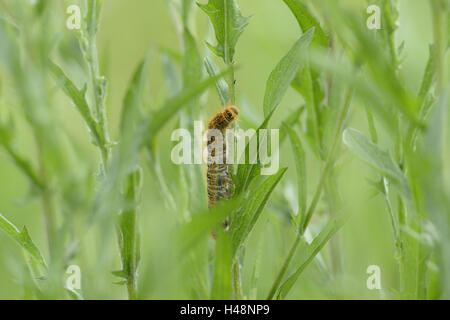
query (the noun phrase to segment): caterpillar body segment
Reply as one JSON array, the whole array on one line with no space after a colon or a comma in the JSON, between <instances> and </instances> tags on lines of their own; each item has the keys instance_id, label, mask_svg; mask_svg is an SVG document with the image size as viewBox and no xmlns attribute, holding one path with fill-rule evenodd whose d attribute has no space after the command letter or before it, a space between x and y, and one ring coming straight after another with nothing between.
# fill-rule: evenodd
<instances>
[{"instance_id":1,"label":"caterpillar body segment","mask_svg":"<svg viewBox=\"0 0 450 320\"><path fill-rule=\"evenodd\" d=\"M225 130L236 120L240 110L235 106L227 106L223 111L216 114L208 123L208 135L207 140L208 156L207 179L208 207L211 208L221 199L229 199L232 195L234 187L229 170L229 166L226 162L226 145ZM216 133L221 132L222 141L216 141ZM221 145L223 148L216 148L217 144Z\"/></svg>"},{"instance_id":2,"label":"caterpillar body segment","mask_svg":"<svg viewBox=\"0 0 450 320\"><path fill-rule=\"evenodd\" d=\"M239 115L239 109L235 106L227 106L224 111L220 112L213 117L209 122L208 125L208 129L212 129L223 130L227 128L232 122L236 120L238 115Z\"/></svg>"}]
</instances>

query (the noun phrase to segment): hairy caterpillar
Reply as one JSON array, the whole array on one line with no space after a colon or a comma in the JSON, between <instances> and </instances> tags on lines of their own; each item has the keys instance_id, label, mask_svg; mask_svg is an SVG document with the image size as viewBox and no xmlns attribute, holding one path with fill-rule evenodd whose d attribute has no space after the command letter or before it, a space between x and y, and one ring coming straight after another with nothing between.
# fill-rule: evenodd
<instances>
[{"instance_id":1,"label":"hairy caterpillar","mask_svg":"<svg viewBox=\"0 0 450 320\"><path fill-rule=\"evenodd\" d=\"M208 152L207 182L208 202L208 207L210 208L216 204L219 200L223 198L227 199L231 197L233 184L226 161L226 145L225 130L229 127L232 122L236 120L239 113L239 109L236 106L232 105L226 107L223 111L218 113L209 121L208 126L207 144ZM222 143L222 149L221 151L214 147L214 143L216 138L215 133L221 132L222 141L217 143ZM218 162L217 159L221 159Z\"/></svg>"}]
</instances>

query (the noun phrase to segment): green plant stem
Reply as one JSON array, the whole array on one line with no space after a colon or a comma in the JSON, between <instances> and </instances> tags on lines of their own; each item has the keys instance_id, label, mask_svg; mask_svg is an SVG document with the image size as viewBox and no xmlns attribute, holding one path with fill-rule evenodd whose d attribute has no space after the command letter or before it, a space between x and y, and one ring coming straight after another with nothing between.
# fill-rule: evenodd
<instances>
[{"instance_id":1,"label":"green plant stem","mask_svg":"<svg viewBox=\"0 0 450 320\"><path fill-rule=\"evenodd\" d=\"M317 187L313 198L307 211L305 218L301 224L300 229L296 236L287 256L271 288L267 297L267 300L271 300L275 295L293 257L314 212L322 192L325 185L326 178L330 169L331 169L334 162L334 155L340 145L341 137L343 130L345 121L350 107L353 94L353 89L348 89L347 93L345 97L344 104L340 111L333 142L329 153Z\"/></svg>"},{"instance_id":2,"label":"green plant stem","mask_svg":"<svg viewBox=\"0 0 450 320\"><path fill-rule=\"evenodd\" d=\"M106 172L108 164L108 160L110 155L108 144L109 144L109 135L107 130L106 121L106 114L102 90L104 89L98 84L101 78L99 73L98 60L98 55L95 43L95 36L93 39L89 39L89 58L88 62L89 66L90 79L93 90L93 101L95 113L96 121L98 124L98 130L101 137L101 142L98 147L100 149L103 166Z\"/></svg>"},{"instance_id":3,"label":"green plant stem","mask_svg":"<svg viewBox=\"0 0 450 320\"><path fill-rule=\"evenodd\" d=\"M147 152L148 158L147 162L148 166L157 180L160 186L161 186L160 193L163 197L166 208L176 213L177 208L175 198L166 181L163 174L159 157L156 151L156 146L155 148L156 141L151 145L153 147L147 146Z\"/></svg>"},{"instance_id":4,"label":"green plant stem","mask_svg":"<svg viewBox=\"0 0 450 320\"><path fill-rule=\"evenodd\" d=\"M406 283L407 279L405 277L405 270L406 264L405 253L405 249L404 233L403 229L407 227L406 213L406 209L402 198L399 195L398 200L398 210L399 228L398 233L399 231L399 246L400 250L399 255L399 270L400 286L400 290L401 294L405 294Z\"/></svg>"},{"instance_id":5,"label":"green plant stem","mask_svg":"<svg viewBox=\"0 0 450 320\"><path fill-rule=\"evenodd\" d=\"M234 299L237 300L242 300L243 298L242 290L241 271L241 267L240 263L239 258L237 258L234 263L232 268L233 274L233 283Z\"/></svg>"},{"instance_id":6,"label":"green plant stem","mask_svg":"<svg viewBox=\"0 0 450 320\"><path fill-rule=\"evenodd\" d=\"M225 58L226 64L230 69L230 73L227 81L229 89L229 101L230 105L235 105L236 95L235 81L236 83L235 76L234 63L230 59L228 56L227 51L225 51Z\"/></svg>"},{"instance_id":7,"label":"green plant stem","mask_svg":"<svg viewBox=\"0 0 450 320\"><path fill-rule=\"evenodd\" d=\"M346 95L345 99L344 104L339 114L338 121L336 127L336 131L334 135L334 139L330 150L328 154L324 168L320 177L319 182L312 200L310 205L308 209L304 220L301 226L300 234L302 235L306 229L309 223L317 205L324 187L325 185L326 178L330 169L332 168L334 161L334 155L340 145L341 137L344 125L345 120L348 113L349 108L353 93L353 89L349 89Z\"/></svg>"},{"instance_id":8,"label":"green plant stem","mask_svg":"<svg viewBox=\"0 0 450 320\"><path fill-rule=\"evenodd\" d=\"M235 73L234 69L233 62L231 62L227 65L230 67L231 73L230 71L229 82L229 88L230 104L234 105L235 104L236 94L235 81L236 83L235 77Z\"/></svg>"},{"instance_id":9,"label":"green plant stem","mask_svg":"<svg viewBox=\"0 0 450 320\"><path fill-rule=\"evenodd\" d=\"M56 243L56 216L52 193L47 184L41 190L42 206L45 228L46 226L46 231L49 253L51 258L55 257L54 256L54 251L53 249ZM34 135L38 151L39 171L38 173L40 181L48 181L45 161L43 155L42 147L41 143L42 139L39 138L38 134L37 129L34 129Z\"/></svg>"},{"instance_id":10,"label":"green plant stem","mask_svg":"<svg viewBox=\"0 0 450 320\"><path fill-rule=\"evenodd\" d=\"M137 296L136 292L137 282L136 278L138 262L139 251L137 228L137 209L138 189L140 184L139 171L130 174L127 179L127 185L125 193L125 197L128 203L131 207L123 211L120 217L119 232L119 243L121 250L123 275L126 280L126 283L129 300L136 300Z\"/></svg>"},{"instance_id":11,"label":"green plant stem","mask_svg":"<svg viewBox=\"0 0 450 320\"><path fill-rule=\"evenodd\" d=\"M302 237L301 237L300 233L297 233L293 243L284 262L283 263L281 268L266 298L266 300L272 300L275 295L277 290L278 290L280 284L283 279L292 260Z\"/></svg>"},{"instance_id":12,"label":"green plant stem","mask_svg":"<svg viewBox=\"0 0 450 320\"><path fill-rule=\"evenodd\" d=\"M228 25L226 22L225 26L225 32L224 32L226 40L225 39L224 58L225 64L229 67L231 71L228 78L229 95L229 99L230 99L229 103L233 105L235 104L236 93L235 88L235 79L234 62L232 61L232 57L230 57L229 52L230 51L228 45L229 43L228 38L229 36ZM225 20L226 21L227 21L228 17L227 18L228 10L224 10Z\"/></svg>"},{"instance_id":13,"label":"green plant stem","mask_svg":"<svg viewBox=\"0 0 450 320\"><path fill-rule=\"evenodd\" d=\"M438 92L441 92L445 85L445 79L447 70L445 67L445 53L447 44L443 41L448 41L446 34L446 15L447 13L444 9L446 5L443 0L430 0L431 2L433 21L433 33L434 41L436 48L435 52L437 81L438 83Z\"/></svg>"},{"instance_id":14,"label":"green plant stem","mask_svg":"<svg viewBox=\"0 0 450 320\"><path fill-rule=\"evenodd\" d=\"M92 91L92 98L94 117L97 124L97 131L100 137L100 142L98 145L101 155L102 162L105 172L107 171L109 156L110 158L110 146L109 133L107 127L107 119L105 105L105 79L100 75L100 71L96 41L97 22L97 14L100 9L98 6L100 5L98 0L92 0L89 4L89 11L92 16L87 18L89 21L86 34L87 42L86 54L90 80Z\"/></svg>"},{"instance_id":15,"label":"green plant stem","mask_svg":"<svg viewBox=\"0 0 450 320\"><path fill-rule=\"evenodd\" d=\"M127 280L127 288L128 296L129 300L137 300L136 282L136 278L134 275Z\"/></svg>"},{"instance_id":16,"label":"green plant stem","mask_svg":"<svg viewBox=\"0 0 450 320\"><path fill-rule=\"evenodd\" d=\"M334 237L329 240L330 246L330 260L334 276L335 275L339 274L343 269L342 248L342 243L341 238L338 232ZM333 176L333 170L331 170L326 182L325 191L325 197L328 203L328 209L330 214L336 214L338 211L336 207L335 198L336 200L335 194L333 188L331 184L331 179Z\"/></svg>"}]
</instances>

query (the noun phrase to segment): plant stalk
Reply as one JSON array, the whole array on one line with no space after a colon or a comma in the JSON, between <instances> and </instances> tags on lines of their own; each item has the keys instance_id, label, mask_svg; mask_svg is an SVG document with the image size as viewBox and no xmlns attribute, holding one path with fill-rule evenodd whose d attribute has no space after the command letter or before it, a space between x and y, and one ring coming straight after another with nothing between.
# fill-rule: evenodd
<instances>
[{"instance_id":1,"label":"plant stalk","mask_svg":"<svg viewBox=\"0 0 450 320\"><path fill-rule=\"evenodd\" d=\"M286 258L282 265L282 266L271 288L267 297L266 296L266 300L272 300L276 293L278 289L281 282L282 281L293 258L301 239L301 237L300 233L297 233L297 234Z\"/></svg>"},{"instance_id":2,"label":"plant stalk","mask_svg":"<svg viewBox=\"0 0 450 320\"><path fill-rule=\"evenodd\" d=\"M334 162L334 155L339 146L345 121L350 107L353 94L353 89L349 88L347 92L343 106L340 111L333 142L329 153L317 187L313 198L307 211L305 218L301 224L300 229L296 236L287 256L275 280L267 297L267 300L271 300L276 293L292 259L308 225L315 210L323 190L328 173Z\"/></svg>"},{"instance_id":3,"label":"plant stalk","mask_svg":"<svg viewBox=\"0 0 450 320\"><path fill-rule=\"evenodd\" d=\"M447 49L447 44L443 41L448 41L446 33L447 26L445 25L448 23L446 15L447 11L445 10L446 4L441 0L430 0L431 2L433 26L433 33L434 41L436 48L435 53L437 81L438 83L438 93L442 91L445 85L446 78L446 74L447 70L445 66L445 53Z\"/></svg>"},{"instance_id":4,"label":"plant stalk","mask_svg":"<svg viewBox=\"0 0 450 320\"><path fill-rule=\"evenodd\" d=\"M233 281L234 299L237 300L242 300L243 298L242 290L241 271L241 266L239 260L239 258L237 258L234 264L232 269L233 273Z\"/></svg>"},{"instance_id":5,"label":"plant stalk","mask_svg":"<svg viewBox=\"0 0 450 320\"><path fill-rule=\"evenodd\" d=\"M100 9L100 5L98 0L92 0L89 6L90 17L88 17L89 23L86 34L87 40L87 45L86 52L90 81L92 89L92 97L94 118L98 126L97 130L100 137L100 142L98 146L101 156L103 168L107 173L108 162L110 155L110 146L109 133L107 127L107 120L105 104L105 96L106 86L104 78L100 74L100 70L98 58L98 52L96 43L97 19L97 15Z\"/></svg>"},{"instance_id":6,"label":"plant stalk","mask_svg":"<svg viewBox=\"0 0 450 320\"><path fill-rule=\"evenodd\" d=\"M53 200L52 194L47 183L41 189L41 199L44 222L46 229L47 243L51 260L54 256L54 247L56 243L56 215ZM40 181L44 182L48 181L44 158L41 143L42 139L40 139L38 134L37 129L33 129L36 142L38 153L39 170L38 173Z\"/></svg>"},{"instance_id":7,"label":"plant stalk","mask_svg":"<svg viewBox=\"0 0 450 320\"><path fill-rule=\"evenodd\" d=\"M232 58L230 55L230 49L228 45L229 43L229 38L228 40L229 34L228 25L229 24L225 23L225 33L224 31L225 36L224 59L225 63L230 69L231 70L230 74L228 78L229 96L229 103L234 106L235 102L236 95L235 82L236 82L235 78L234 63ZM224 15L225 21L228 21L228 10L224 10Z\"/></svg>"}]
</instances>

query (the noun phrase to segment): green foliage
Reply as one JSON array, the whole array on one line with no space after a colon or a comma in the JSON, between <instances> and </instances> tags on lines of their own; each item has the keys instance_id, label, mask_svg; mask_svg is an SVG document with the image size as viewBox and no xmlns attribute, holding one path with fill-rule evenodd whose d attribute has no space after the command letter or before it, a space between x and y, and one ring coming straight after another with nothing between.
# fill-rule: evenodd
<instances>
[{"instance_id":1,"label":"green foliage","mask_svg":"<svg viewBox=\"0 0 450 320\"><path fill-rule=\"evenodd\" d=\"M0 213L0 228L13 239L30 255L32 259L32 263L33 263L39 266L44 270L47 270L47 267L42 255L32 240L26 227L21 231L2 215Z\"/></svg>"},{"instance_id":2,"label":"green foliage","mask_svg":"<svg viewBox=\"0 0 450 320\"><path fill-rule=\"evenodd\" d=\"M214 266L214 270L212 286L211 293L211 299L218 300L228 300L232 298L231 273L233 257L232 256L232 246L230 237L227 232L222 231L224 230L219 230L216 240L215 257Z\"/></svg>"},{"instance_id":3,"label":"green foliage","mask_svg":"<svg viewBox=\"0 0 450 320\"><path fill-rule=\"evenodd\" d=\"M324 47L328 47L329 37L326 35L317 19L312 15L303 1L299 0L283 0L288 7L290 8L303 32L307 32L309 30L313 28L316 30L314 36L312 43Z\"/></svg>"},{"instance_id":4,"label":"green foliage","mask_svg":"<svg viewBox=\"0 0 450 320\"><path fill-rule=\"evenodd\" d=\"M86 124L92 137L92 141L96 146L100 146L105 144L106 142L99 132L98 124L91 114L90 108L86 100L86 96L87 86L85 85L80 91L75 85L64 73L60 67L53 63L51 65L52 71L54 75L57 80L61 85L63 90L70 98L73 102Z\"/></svg>"},{"instance_id":5,"label":"green foliage","mask_svg":"<svg viewBox=\"0 0 450 320\"><path fill-rule=\"evenodd\" d=\"M209 17L214 28L217 41L216 47L208 43L208 47L219 57L223 58L224 62L228 63L232 61L235 53L235 48L238 40L247 25L249 21L249 17L243 17L237 4L237 0L209 0L207 4L197 4Z\"/></svg>"},{"instance_id":6,"label":"green foliage","mask_svg":"<svg viewBox=\"0 0 450 320\"><path fill-rule=\"evenodd\" d=\"M269 122L291 83L295 75L301 67L302 59L302 55L311 42L315 30L312 29L300 37L287 54L280 61L271 73L266 83L266 88L263 107L265 118L262 124L258 127L257 132L261 129L267 128ZM239 165L237 175L236 193L239 194L248 187L253 178L258 174L258 164L252 164L248 163L250 158L249 153L250 141L246 146L244 156L247 160L246 164ZM257 139L259 151L259 137L257 133L252 139Z\"/></svg>"},{"instance_id":7,"label":"green foliage","mask_svg":"<svg viewBox=\"0 0 450 320\"><path fill-rule=\"evenodd\" d=\"M344 130L343 140L347 147L360 158L371 165L378 170L385 176L389 178L392 183L396 186L399 192L408 199L409 196L409 189L405 178L399 167L394 162L387 152L380 150L376 145L372 143L362 134L356 130L351 128Z\"/></svg>"},{"instance_id":8,"label":"green foliage","mask_svg":"<svg viewBox=\"0 0 450 320\"><path fill-rule=\"evenodd\" d=\"M259 185L253 184L242 200L242 204L238 210L234 213L232 218L233 220L230 229L230 231L234 254L236 254L238 250L244 243L254 226L267 203L271 194L283 176L287 169L286 167L277 173L267 178Z\"/></svg>"},{"instance_id":9,"label":"green foliage","mask_svg":"<svg viewBox=\"0 0 450 320\"><path fill-rule=\"evenodd\" d=\"M185 25L183 36L184 52L182 66L182 76L183 88L188 88L195 84L199 83L203 76L202 61L201 57L194 38ZM189 214L194 214L205 209L207 200L205 193L200 193L196 190L205 190L205 184L204 173L200 165L194 166L183 166L183 169L187 185L190 186L187 191L188 197L188 206ZM180 125L184 128L188 129L192 136L194 135L194 121L200 118L202 105L198 96L188 103L186 109L182 111L180 119ZM195 148L195 141L190 145Z\"/></svg>"},{"instance_id":10,"label":"green foliage","mask_svg":"<svg viewBox=\"0 0 450 320\"><path fill-rule=\"evenodd\" d=\"M237 200L231 200L222 203L210 210L206 210L193 216L192 220L183 225L182 229L178 235L178 240L181 245L180 253L183 257L188 249L195 245L210 232L220 225L224 221L226 217L238 207L239 203Z\"/></svg>"},{"instance_id":11,"label":"green foliage","mask_svg":"<svg viewBox=\"0 0 450 320\"><path fill-rule=\"evenodd\" d=\"M263 108L266 119L275 111L286 91L289 87L295 76L301 67L303 62L302 58L312 39L315 31L314 27L300 37L287 54L287 55L282 58L270 75L267 81L264 99Z\"/></svg>"},{"instance_id":12,"label":"green foliage","mask_svg":"<svg viewBox=\"0 0 450 320\"><path fill-rule=\"evenodd\" d=\"M221 79L219 79L216 83L216 89L220 98L223 107L224 106L228 103L229 99L229 89L227 84L225 80ZM212 61L212 60L207 57L205 59L205 66L208 73L211 77L215 76L218 72L217 68Z\"/></svg>"},{"instance_id":13,"label":"green foliage","mask_svg":"<svg viewBox=\"0 0 450 320\"><path fill-rule=\"evenodd\" d=\"M297 222L299 226L302 224L303 217L305 216L307 208L307 184L306 165L305 152L301 143L300 139L294 130L284 123L283 128L288 134L291 144L294 156L296 167L297 175L298 201L298 205Z\"/></svg>"},{"instance_id":14,"label":"green foliage","mask_svg":"<svg viewBox=\"0 0 450 320\"><path fill-rule=\"evenodd\" d=\"M309 63L306 62L304 67L297 74L292 83L293 87L302 95L306 103L307 111L307 131L309 140L315 146L314 151L322 153L322 140L320 128L320 120L322 116L321 105L324 96L319 77L319 74L310 68ZM324 49L328 48L329 37L325 33L320 25L319 21L312 15L305 4L299 0L283 0L294 15L302 31L306 32L312 29L315 30L312 42L313 47Z\"/></svg>"},{"instance_id":15,"label":"green foliage","mask_svg":"<svg viewBox=\"0 0 450 320\"><path fill-rule=\"evenodd\" d=\"M196 7L194 0L142 1L138 8L117 1L84 0L80 30L65 29L65 2L43 1L0 1L0 162L0 209L24 227L22 231L0 214L0 249L0 298L53 299L263 299L356 299L447 299L450 295L449 131L450 113L448 79L449 8L446 0L430 0L406 6L403 0L373 0L365 2L289 0L244 3L237 0L211 0ZM280 128L280 151L268 146L272 155L279 151L281 169L272 176L261 176L262 163L249 164L251 142L262 148L259 134L246 144L245 163L229 167L235 187L232 197L207 210L204 165L175 165L171 160L171 129L184 128L192 134L194 121L202 121L231 103L240 108L238 128ZM382 267L382 290L366 290L366 267L372 263ZM75 264L82 268L82 289L66 287L66 267ZM368 3L381 7L381 30L369 30L366 25ZM407 36L418 16L433 31ZM291 39L298 39L273 68L269 62ZM167 5L175 30L168 28L163 6ZM249 18L242 15L238 4L257 17L249 24ZM15 241L26 256L15 257ZM196 17L203 11L210 23Z\"/></svg>"},{"instance_id":16,"label":"green foliage","mask_svg":"<svg viewBox=\"0 0 450 320\"><path fill-rule=\"evenodd\" d=\"M284 299L292 288L295 283L298 279L300 275L311 262L327 243L331 238L342 226L345 221L344 217L340 217L331 219L320 233L315 237L313 241L309 244L302 242L299 250L301 254L294 272L284 281L280 287L278 292L277 299Z\"/></svg>"},{"instance_id":17,"label":"green foliage","mask_svg":"<svg viewBox=\"0 0 450 320\"><path fill-rule=\"evenodd\" d=\"M167 100L161 108L153 113L150 118L149 123L146 129L146 133L145 140L149 140L155 136L158 132L171 118L175 116L176 112L185 106L186 103L202 94L202 93L212 85L214 85L217 80L230 73L230 70L226 70L213 77L208 78L191 87L184 89L177 95Z\"/></svg>"}]
</instances>

